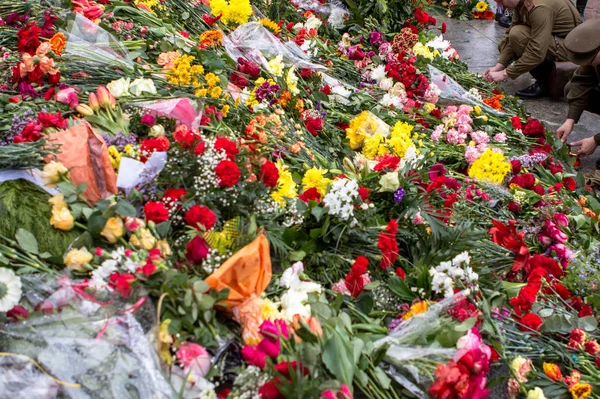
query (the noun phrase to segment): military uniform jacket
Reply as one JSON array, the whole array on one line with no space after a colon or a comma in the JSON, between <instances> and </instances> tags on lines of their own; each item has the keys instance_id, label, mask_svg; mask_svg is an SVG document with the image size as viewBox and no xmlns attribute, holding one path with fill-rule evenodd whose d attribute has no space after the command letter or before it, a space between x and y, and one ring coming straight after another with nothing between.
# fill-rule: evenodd
<instances>
[{"instance_id":1,"label":"military uniform jacket","mask_svg":"<svg viewBox=\"0 0 600 399\"><path fill-rule=\"evenodd\" d=\"M510 28L500 46L501 50L499 62L507 68L506 72L508 76L514 79L522 74L527 73L540 64L550 55L549 60L567 59L566 51L562 45L562 40L580 21L579 14L569 0L522 0L513 12L513 22L511 27L517 25L525 25L530 27L530 34L528 43L522 55L509 67L510 62L516 59L517 55L509 44Z\"/></svg>"},{"instance_id":2,"label":"military uniform jacket","mask_svg":"<svg viewBox=\"0 0 600 399\"><path fill-rule=\"evenodd\" d=\"M589 107L592 96L595 90L600 90L600 66L580 66L575 72L568 85L569 89L567 93L567 100L569 107L568 114L568 118L571 118L578 122L584 110Z\"/></svg>"}]
</instances>

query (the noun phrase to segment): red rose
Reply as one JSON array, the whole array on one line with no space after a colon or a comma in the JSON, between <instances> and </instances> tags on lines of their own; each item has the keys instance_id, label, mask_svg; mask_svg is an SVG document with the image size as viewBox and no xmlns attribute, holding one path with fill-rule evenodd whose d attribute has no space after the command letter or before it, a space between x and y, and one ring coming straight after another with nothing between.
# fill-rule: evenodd
<instances>
[{"instance_id":1,"label":"red rose","mask_svg":"<svg viewBox=\"0 0 600 399\"><path fill-rule=\"evenodd\" d=\"M535 193L541 196L544 195L545 191L542 185L536 185L531 188Z\"/></svg>"},{"instance_id":2,"label":"red rose","mask_svg":"<svg viewBox=\"0 0 600 399\"><path fill-rule=\"evenodd\" d=\"M443 22L441 26L441 33L444 34L445 34L447 29L447 25L446 22Z\"/></svg>"},{"instance_id":3,"label":"red rose","mask_svg":"<svg viewBox=\"0 0 600 399\"><path fill-rule=\"evenodd\" d=\"M26 308L20 305L15 305L12 309L6 312L6 316L11 319L15 321L19 321L21 319L27 319L29 314L29 313Z\"/></svg>"},{"instance_id":4,"label":"red rose","mask_svg":"<svg viewBox=\"0 0 600 399\"><path fill-rule=\"evenodd\" d=\"M575 191L577 185L575 180L571 177L565 177L562 181L565 187L571 191Z\"/></svg>"},{"instance_id":5,"label":"red rose","mask_svg":"<svg viewBox=\"0 0 600 399\"><path fill-rule=\"evenodd\" d=\"M60 111L55 114L39 112L37 116L38 120L42 125L43 127L47 128L51 127L55 127L59 129L66 129L68 126L68 121L62 118Z\"/></svg>"},{"instance_id":6,"label":"red rose","mask_svg":"<svg viewBox=\"0 0 600 399\"><path fill-rule=\"evenodd\" d=\"M219 163L215 169L215 172L219 179L219 187L233 187L239 180L241 176L241 172L238 166L233 162L229 160L224 160Z\"/></svg>"},{"instance_id":7,"label":"red rose","mask_svg":"<svg viewBox=\"0 0 600 399\"><path fill-rule=\"evenodd\" d=\"M266 354L258 349L256 345L247 345L241 350L241 354L244 360L248 365L252 365L261 368L259 369L264 369L266 365Z\"/></svg>"},{"instance_id":8,"label":"red rose","mask_svg":"<svg viewBox=\"0 0 600 399\"><path fill-rule=\"evenodd\" d=\"M277 166L273 163L268 161L261 165L259 176L263 183L267 187L272 188L276 187L279 177L279 172Z\"/></svg>"},{"instance_id":9,"label":"red rose","mask_svg":"<svg viewBox=\"0 0 600 399\"><path fill-rule=\"evenodd\" d=\"M515 174L519 174L521 170L522 166L521 162L518 160L516 159L511 161L512 172Z\"/></svg>"},{"instance_id":10,"label":"red rose","mask_svg":"<svg viewBox=\"0 0 600 399\"><path fill-rule=\"evenodd\" d=\"M248 61L240 57L239 59L238 57L238 65L237 70L243 74L249 75L251 78L255 79L259 76L261 72L261 67L256 64L250 61Z\"/></svg>"},{"instance_id":11,"label":"red rose","mask_svg":"<svg viewBox=\"0 0 600 399\"><path fill-rule=\"evenodd\" d=\"M305 125L307 129L312 135L316 137L323 128L324 121L320 118L307 117L305 121Z\"/></svg>"},{"instance_id":12,"label":"red rose","mask_svg":"<svg viewBox=\"0 0 600 399\"><path fill-rule=\"evenodd\" d=\"M216 139L214 146L214 150L225 152L229 159L234 159L239 152L237 145L235 142L224 137L220 137Z\"/></svg>"},{"instance_id":13,"label":"red rose","mask_svg":"<svg viewBox=\"0 0 600 399\"><path fill-rule=\"evenodd\" d=\"M211 230L216 222L216 215L208 207L200 205L194 205L187 211L184 217L185 222L192 227L198 230L201 228L198 226L203 226L205 231Z\"/></svg>"},{"instance_id":14,"label":"red rose","mask_svg":"<svg viewBox=\"0 0 600 399\"><path fill-rule=\"evenodd\" d=\"M157 224L167 221L169 218L169 213L167 208L163 202L152 201L145 204L144 209L144 214L147 221L151 221Z\"/></svg>"},{"instance_id":15,"label":"red rose","mask_svg":"<svg viewBox=\"0 0 600 399\"><path fill-rule=\"evenodd\" d=\"M210 252L210 248L208 244L204 238L200 236L195 236L186 246L186 259L190 261L195 264L201 264L206 258Z\"/></svg>"},{"instance_id":16,"label":"red rose","mask_svg":"<svg viewBox=\"0 0 600 399\"><path fill-rule=\"evenodd\" d=\"M529 330L539 331L540 327L542 323L542 319L537 315L533 313L530 313L521 318L520 323L523 325L518 327L522 331L531 331Z\"/></svg>"},{"instance_id":17,"label":"red rose","mask_svg":"<svg viewBox=\"0 0 600 399\"><path fill-rule=\"evenodd\" d=\"M232 84L241 88L246 88L250 83L247 77L241 73L237 71L234 71L230 76L230 81Z\"/></svg>"}]
</instances>

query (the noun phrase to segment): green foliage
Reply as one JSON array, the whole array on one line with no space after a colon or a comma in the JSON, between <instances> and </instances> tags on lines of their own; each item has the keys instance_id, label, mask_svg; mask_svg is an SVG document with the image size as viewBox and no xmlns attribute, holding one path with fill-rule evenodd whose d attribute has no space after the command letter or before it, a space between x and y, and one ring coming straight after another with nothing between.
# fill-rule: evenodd
<instances>
[{"instance_id":1,"label":"green foliage","mask_svg":"<svg viewBox=\"0 0 600 399\"><path fill-rule=\"evenodd\" d=\"M361 28L365 26L366 20L370 17L380 22L378 31L399 32L402 28L403 22L412 15L413 11L414 3L406 0L343 0L344 5L346 6L352 15L351 19L345 23L352 29Z\"/></svg>"},{"instance_id":2,"label":"green foliage","mask_svg":"<svg viewBox=\"0 0 600 399\"><path fill-rule=\"evenodd\" d=\"M0 183L0 217L2 221L0 225L0 235L9 238L14 238L20 228L26 230L37 240L40 253L49 252L52 256L48 261L62 265L62 256L77 237L84 232L76 227L68 233L54 229L49 223L52 208L48 202L50 195L34 184L25 180L16 180Z\"/></svg>"}]
</instances>

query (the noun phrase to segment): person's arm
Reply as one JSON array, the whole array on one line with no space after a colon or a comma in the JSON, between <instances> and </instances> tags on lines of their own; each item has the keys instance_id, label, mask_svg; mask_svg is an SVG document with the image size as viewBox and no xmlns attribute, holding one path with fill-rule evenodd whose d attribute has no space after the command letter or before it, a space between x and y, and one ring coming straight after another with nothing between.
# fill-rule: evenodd
<instances>
[{"instance_id":1,"label":"person's arm","mask_svg":"<svg viewBox=\"0 0 600 399\"><path fill-rule=\"evenodd\" d=\"M542 5L534 8L529 15L531 26L530 37L527 45L521 57L505 70L510 78L515 79L519 76L530 71L539 65L544 61L550 45L550 41L553 40L552 32L555 19L555 12L550 8Z\"/></svg>"},{"instance_id":2,"label":"person's arm","mask_svg":"<svg viewBox=\"0 0 600 399\"><path fill-rule=\"evenodd\" d=\"M573 119L576 124L589 103L592 91L598 86L598 79L594 66L580 66L575 72L568 85L569 91L566 93L568 106L568 118Z\"/></svg>"}]
</instances>

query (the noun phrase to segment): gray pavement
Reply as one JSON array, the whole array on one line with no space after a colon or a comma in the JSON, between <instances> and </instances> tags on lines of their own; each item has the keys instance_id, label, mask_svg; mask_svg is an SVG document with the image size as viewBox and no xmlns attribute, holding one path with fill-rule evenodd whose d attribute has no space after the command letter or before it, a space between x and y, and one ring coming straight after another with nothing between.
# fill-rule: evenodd
<instances>
[{"instance_id":1,"label":"gray pavement","mask_svg":"<svg viewBox=\"0 0 600 399\"><path fill-rule=\"evenodd\" d=\"M496 64L498 56L498 44L502 39L506 30L493 21L484 21L480 20L462 21L440 17L441 20L447 22L447 31L444 37L451 41L452 46L457 50L461 58L469 67L472 72L481 73L486 69ZM564 100L551 102L550 98L537 100L523 100L524 105L531 117L543 121L549 130L554 131L563 123L566 118L568 106ZM569 138L569 142L592 136L600 131L600 116L585 112ZM527 73L514 80L503 81L502 86L509 94L513 94L517 91L530 85L534 81ZM585 172L595 170L595 161L600 158L600 147L594 154L581 159L581 170ZM589 0L586 12L586 18L600 16L600 0Z\"/></svg>"}]
</instances>

